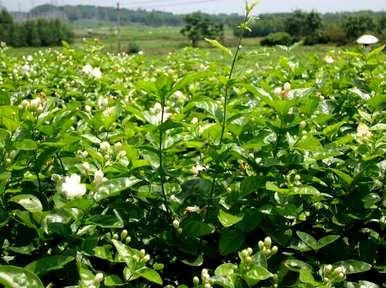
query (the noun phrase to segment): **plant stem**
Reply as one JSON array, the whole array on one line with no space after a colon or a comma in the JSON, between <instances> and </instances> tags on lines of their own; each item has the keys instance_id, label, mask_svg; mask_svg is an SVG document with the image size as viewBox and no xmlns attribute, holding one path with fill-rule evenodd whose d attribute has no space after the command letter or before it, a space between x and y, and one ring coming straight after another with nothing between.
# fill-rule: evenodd
<instances>
[{"instance_id":1,"label":"plant stem","mask_svg":"<svg viewBox=\"0 0 386 288\"><path fill-rule=\"evenodd\" d=\"M58 153L56 153L56 156L58 160L62 170L63 175L65 175L65 169L62 161Z\"/></svg>"},{"instance_id":2,"label":"plant stem","mask_svg":"<svg viewBox=\"0 0 386 288\"><path fill-rule=\"evenodd\" d=\"M37 178L38 184L39 194L42 194L42 188L40 178L38 169L36 167L37 160L37 156L35 152L34 156L35 160L35 173Z\"/></svg>"},{"instance_id":3,"label":"plant stem","mask_svg":"<svg viewBox=\"0 0 386 288\"><path fill-rule=\"evenodd\" d=\"M163 96L161 100L161 105L162 109L161 110L161 119L159 129L159 158L159 164L160 178L161 192L163 199L164 204L166 209L166 214L171 222L172 218L171 212L168 205L167 196L165 190L164 183L165 185L165 172L163 166L163 138L164 136L162 127L161 127L164 121L165 109L165 99Z\"/></svg>"},{"instance_id":4,"label":"plant stem","mask_svg":"<svg viewBox=\"0 0 386 288\"><path fill-rule=\"evenodd\" d=\"M221 126L221 132L218 147L220 149L223 143L224 136L225 132L227 114L227 110L229 94L229 83L227 83L225 87L224 99L223 108L223 114ZM228 75L227 80L228 78L228 82L232 79L235 68L240 50L242 42L243 36L243 31L238 38L237 47L235 53L232 60L231 68ZM209 202L208 206L209 208L213 200L213 196L218 176L218 170L216 169L213 176L211 189L209 197ZM248 19L249 15L247 12L244 19L245 23Z\"/></svg>"}]
</instances>

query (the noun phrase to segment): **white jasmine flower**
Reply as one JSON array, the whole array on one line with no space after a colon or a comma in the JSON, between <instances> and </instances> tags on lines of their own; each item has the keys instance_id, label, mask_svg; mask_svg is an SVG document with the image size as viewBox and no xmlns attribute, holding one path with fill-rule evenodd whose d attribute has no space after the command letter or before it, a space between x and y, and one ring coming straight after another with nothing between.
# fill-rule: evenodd
<instances>
[{"instance_id":1,"label":"white jasmine flower","mask_svg":"<svg viewBox=\"0 0 386 288\"><path fill-rule=\"evenodd\" d=\"M108 106L108 102L109 102L108 98L104 97L99 97L97 101L97 105L100 107L103 107Z\"/></svg>"},{"instance_id":2,"label":"white jasmine flower","mask_svg":"<svg viewBox=\"0 0 386 288\"><path fill-rule=\"evenodd\" d=\"M90 75L92 73L93 69L93 67L89 64L87 64L83 66L82 71L84 73L88 75Z\"/></svg>"},{"instance_id":3,"label":"white jasmine flower","mask_svg":"<svg viewBox=\"0 0 386 288\"><path fill-rule=\"evenodd\" d=\"M328 64L333 64L334 63L334 59L330 56L326 56L324 59L324 61Z\"/></svg>"},{"instance_id":4,"label":"white jasmine flower","mask_svg":"<svg viewBox=\"0 0 386 288\"><path fill-rule=\"evenodd\" d=\"M103 183L106 179L105 177L104 179L104 174L102 170L97 170L96 172L95 170L94 177L94 182L96 186L98 186Z\"/></svg>"},{"instance_id":5,"label":"white jasmine flower","mask_svg":"<svg viewBox=\"0 0 386 288\"><path fill-rule=\"evenodd\" d=\"M144 55L144 50L143 52L142 50L137 53L139 55Z\"/></svg>"},{"instance_id":6,"label":"white jasmine flower","mask_svg":"<svg viewBox=\"0 0 386 288\"><path fill-rule=\"evenodd\" d=\"M283 87L284 90L287 91L291 90L291 84L287 82L286 82Z\"/></svg>"},{"instance_id":7,"label":"white jasmine flower","mask_svg":"<svg viewBox=\"0 0 386 288\"><path fill-rule=\"evenodd\" d=\"M194 176L198 176L200 173L201 172L206 170L206 167L201 165L201 164L198 163L192 166L192 173Z\"/></svg>"},{"instance_id":8,"label":"white jasmine flower","mask_svg":"<svg viewBox=\"0 0 386 288\"><path fill-rule=\"evenodd\" d=\"M31 68L30 65L26 64L21 67L22 71L26 74L30 72Z\"/></svg>"},{"instance_id":9,"label":"white jasmine flower","mask_svg":"<svg viewBox=\"0 0 386 288\"><path fill-rule=\"evenodd\" d=\"M179 90L177 90L173 95L177 102L181 103L185 102L186 98L186 96Z\"/></svg>"},{"instance_id":10,"label":"white jasmine flower","mask_svg":"<svg viewBox=\"0 0 386 288\"><path fill-rule=\"evenodd\" d=\"M150 112L153 114L157 114L162 112L162 106L161 104L157 102L151 109L150 107Z\"/></svg>"},{"instance_id":11,"label":"white jasmine flower","mask_svg":"<svg viewBox=\"0 0 386 288\"><path fill-rule=\"evenodd\" d=\"M357 128L357 134L356 132L357 137L361 138L365 138L366 139L371 137L372 135L373 134L369 131L369 127L366 124L362 123L360 123Z\"/></svg>"},{"instance_id":12,"label":"white jasmine flower","mask_svg":"<svg viewBox=\"0 0 386 288\"><path fill-rule=\"evenodd\" d=\"M88 105L85 106L85 111L90 113L92 110L92 108Z\"/></svg>"},{"instance_id":13,"label":"white jasmine flower","mask_svg":"<svg viewBox=\"0 0 386 288\"><path fill-rule=\"evenodd\" d=\"M102 77L102 73L100 69L101 68L95 68L91 71L90 75L96 78L96 79L100 79Z\"/></svg>"},{"instance_id":14,"label":"white jasmine flower","mask_svg":"<svg viewBox=\"0 0 386 288\"><path fill-rule=\"evenodd\" d=\"M82 168L87 172L91 170L92 168L90 164L91 163L85 162L84 161L81 165L81 169Z\"/></svg>"},{"instance_id":15,"label":"white jasmine flower","mask_svg":"<svg viewBox=\"0 0 386 288\"><path fill-rule=\"evenodd\" d=\"M199 120L198 119L197 117L193 117L191 121L191 123L195 125L196 124L197 124Z\"/></svg>"},{"instance_id":16,"label":"white jasmine flower","mask_svg":"<svg viewBox=\"0 0 386 288\"><path fill-rule=\"evenodd\" d=\"M380 169L382 172L383 173L385 173L386 171L386 159L382 161L377 164Z\"/></svg>"},{"instance_id":17,"label":"white jasmine flower","mask_svg":"<svg viewBox=\"0 0 386 288\"><path fill-rule=\"evenodd\" d=\"M120 142L116 142L114 145L114 149L118 154L122 149L122 143Z\"/></svg>"},{"instance_id":18,"label":"white jasmine flower","mask_svg":"<svg viewBox=\"0 0 386 288\"><path fill-rule=\"evenodd\" d=\"M85 184L81 184L80 181L81 180L80 176L76 174L72 174L71 176L66 176L64 181L62 185L62 191L65 195L69 199L83 196L86 192L86 186Z\"/></svg>"},{"instance_id":19,"label":"white jasmine flower","mask_svg":"<svg viewBox=\"0 0 386 288\"><path fill-rule=\"evenodd\" d=\"M32 62L33 61L33 57L30 55L29 54L26 58L27 61Z\"/></svg>"},{"instance_id":20,"label":"white jasmine flower","mask_svg":"<svg viewBox=\"0 0 386 288\"><path fill-rule=\"evenodd\" d=\"M282 92L282 88L280 87L275 87L273 91L274 94L278 96L280 96Z\"/></svg>"},{"instance_id":21,"label":"white jasmine flower","mask_svg":"<svg viewBox=\"0 0 386 288\"><path fill-rule=\"evenodd\" d=\"M104 141L100 143L100 151L103 153L107 153L110 149L111 147L109 143L105 141Z\"/></svg>"}]
</instances>

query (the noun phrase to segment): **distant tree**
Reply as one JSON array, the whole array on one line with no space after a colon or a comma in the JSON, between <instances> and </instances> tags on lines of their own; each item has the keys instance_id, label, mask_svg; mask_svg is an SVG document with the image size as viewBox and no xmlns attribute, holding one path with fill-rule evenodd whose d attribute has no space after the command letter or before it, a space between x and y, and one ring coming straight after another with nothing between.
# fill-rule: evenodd
<instances>
[{"instance_id":1,"label":"distant tree","mask_svg":"<svg viewBox=\"0 0 386 288\"><path fill-rule=\"evenodd\" d=\"M37 26L36 21L27 21L22 24L23 29L27 32L27 42L28 46L30 46L37 47L41 45L40 37Z\"/></svg>"},{"instance_id":2,"label":"distant tree","mask_svg":"<svg viewBox=\"0 0 386 288\"><path fill-rule=\"evenodd\" d=\"M386 30L386 14L385 14L379 19L378 24L378 32L382 33L382 32Z\"/></svg>"},{"instance_id":3,"label":"distant tree","mask_svg":"<svg viewBox=\"0 0 386 288\"><path fill-rule=\"evenodd\" d=\"M4 9L0 11L0 41L7 42L5 43L10 43L12 36L11 31L12 33L14 23L13 22L12 16Z\"/></svg>"},{"instance_id":4,"label":"distant tree","mask_svg":"<svg viewBox=\"0 0 386 288\"><path fill-rule=\"evenodd\" d=\"M304 34L308 36L312 36L317 33L322 29L323 24L322 19L320 14L315 11L312 11L306 15L305 24L306 24L304 28Z\"/></svg>"},{"instance_id":5,"label":"distant tree","mask_svg":"<svg viewBox=\"0 0 386 288\"><path fill-rule=\"evenodd\" d=\"M285 22L285 31L294 37L300 37L305 35L307 22L307 15L301 11L297 9L294 13L289 16L288 17Z\"/></svg>"},{"instance_id":6,"label":"distant tree","mask_svg":"<svg viewBox=\"0 0 386 288\"><path fill-rule=\"evenodd\" d=\"M361 15L359 16L347 16L344 21L343 23L343 27L349 40L352 40L367 32L376 32L377 30L377 26L373 18L369 15Z\"/></svg>"},{"instance_id":7,"label":"distant tree","mask_svg":"<svg viewBox=\"0 0 386 288\"><path fill-rule=\"evenodd\" d=\"M188 15L185 18L186 25L181 31L182 34L190 39L193 47L197 47L200 40L207 38L222 39L224 35L224 25L221 23L217 23L208 16L198 12L193 13Z\"/></svg>"}]
</instances>

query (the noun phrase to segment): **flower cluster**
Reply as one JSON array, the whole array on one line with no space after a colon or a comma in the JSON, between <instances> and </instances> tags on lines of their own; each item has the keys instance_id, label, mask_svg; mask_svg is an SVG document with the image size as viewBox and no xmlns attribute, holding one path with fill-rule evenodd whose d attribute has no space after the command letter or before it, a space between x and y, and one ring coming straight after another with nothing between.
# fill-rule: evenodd
<instances>
[{"instance_id":1,"label":"flower cluster","mask_svg":"<svg viewBox=\"0 0 386 288\"><path fill-rule=\"evenodd\" d=\"M95 68L89 64L87 64L83 66L82 71L85 74L89 76L93 77L97 79L100 79L102 77L102 73L100 69L101 68Z\"/></svg>"}]
</instances>

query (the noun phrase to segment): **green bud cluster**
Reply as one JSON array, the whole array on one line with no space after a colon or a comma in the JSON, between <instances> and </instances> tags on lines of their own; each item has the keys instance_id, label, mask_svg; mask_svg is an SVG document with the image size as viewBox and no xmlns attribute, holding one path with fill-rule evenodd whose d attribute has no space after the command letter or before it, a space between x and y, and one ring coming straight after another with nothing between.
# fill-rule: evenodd
<instances>
[{"instance_id":1,"label":"green bud cluster","mask_svg":"<svg viewBox=\"0 0 386 288\"><path fill-rule=\"evenodd\" d=\"M330 264L323 266L323 278L324 282L334 283L338 283L344 281L346 278L346 271L345 267L341 266L340 266L333 268L334 267Z\"/></svg>"},{"instance_id":2,"label":"green bud cluster","mask_svg":"<svg viewBox=\"0 0 386 288\"><path fill-rule=\"evenodd\" d=\"M264 255L268 257L277 254L278 250L278 248L277 246L273 246L272 248L272 241L270 237L267 237L263 240L265 241L259 241L258 244L260 250Z\"/></svg>"}]
</instances>

